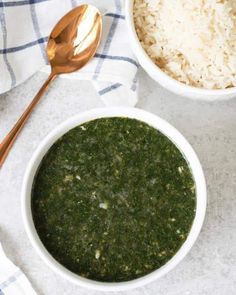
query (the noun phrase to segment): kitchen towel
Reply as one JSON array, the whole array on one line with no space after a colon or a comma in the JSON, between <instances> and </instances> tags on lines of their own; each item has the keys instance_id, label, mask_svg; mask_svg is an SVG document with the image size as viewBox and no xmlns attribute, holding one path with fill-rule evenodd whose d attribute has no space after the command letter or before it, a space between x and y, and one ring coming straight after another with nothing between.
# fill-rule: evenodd
<instances>
[{"instance_id":1,"label":"kitchen towel","mask_svg":"<svg viewBox=\"0 0 236 295\"><path fill-rule=\"evenodd\" d=\"M30 283L26 277L21 270L12 263L6 256L0 242L0 295L36 295L36 294Z\"/></svg>"},{"instance_id":2,"label":"kitchen towel","mask_svg":"<svg viewBox=\"0 0 236 295\"><path fill-rule=\"evenodd\" d=\"M59 19L68 11L85 2L80 0L0 0L0 93L6 92L22 82L39 70L50 72L49 66L44 67L47 63L47 58L45 48L50 32ZM123 105L134 106L137 101L137 95L138 81L137 76L139 66L131 50L128 38L124 12L124 4L125 0L86 0L86 3L93 4L99 8L103 16L103 31L102 42L93 60L77 73L62 75L67 78L82 80L91 80L101 98L105 104L110 106Z\"/></svg>"}]
</instances>

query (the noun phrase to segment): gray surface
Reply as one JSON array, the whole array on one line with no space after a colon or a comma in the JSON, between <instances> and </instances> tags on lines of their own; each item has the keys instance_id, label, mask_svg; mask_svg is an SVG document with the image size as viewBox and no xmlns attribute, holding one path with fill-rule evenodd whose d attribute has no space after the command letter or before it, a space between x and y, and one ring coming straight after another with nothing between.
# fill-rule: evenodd
<instances>
[{"instance_id":1,"label":"gray surface","mask_svg":"<svg viewBox=\"0 0 236 295\"><path fill-rule=\"evenodd\" d=\"M139 107L154 113L167 120L181 131L194 147L202 163L206 177L208 189L208 207L204 227L195 245L185 259L171 272L164 277L145 287L122 294L139 295L231 295L236 294L236 155L236 99L224 102L209 103L192 101L188 99L177 97L160 88L143 73L141 73L140 98ZM59 123L75 114L90 108L103 105L89 82L72 81L59 79L54 84L49 93L39 106L20 136L4 166L0 171L0 239L9 257L24 270L38 293L42 295L75 295L101 294L103 293L85 290L71 284L52 272L39 258L30 244L23 227L20 209L20 192L23 175L28 161L41 139ZM45 78L45 74L38 73L24 84L5 95L0 96L0 140L4 136L30 100Z\"/></svg>"}]
</instances>

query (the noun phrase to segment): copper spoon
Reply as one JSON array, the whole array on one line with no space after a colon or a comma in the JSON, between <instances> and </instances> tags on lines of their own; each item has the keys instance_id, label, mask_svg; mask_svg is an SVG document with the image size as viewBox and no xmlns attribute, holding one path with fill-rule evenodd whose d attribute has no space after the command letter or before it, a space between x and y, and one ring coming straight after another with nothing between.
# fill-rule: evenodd
<instances>
[{"instance_id":1,"label":"copper spoon","mask_svg":"<svg viewBox=\"0 0 236 295\"><path fill-rule=\"evenodd\" d=\"M100 44L102 28L102 18L100 12L93 5L82 5L68 12L56 25L52 31L47 44L47 53L51 68L51 72L48 78L25 111L12 129L4 139L0 145L0 167L2 166L12 146L21 130L27 121L30 115L42 96L48 88L49 84L54 80L57 75L74 72L82 68L95 55L97 47Z\"/></svg>"}]
</instances>

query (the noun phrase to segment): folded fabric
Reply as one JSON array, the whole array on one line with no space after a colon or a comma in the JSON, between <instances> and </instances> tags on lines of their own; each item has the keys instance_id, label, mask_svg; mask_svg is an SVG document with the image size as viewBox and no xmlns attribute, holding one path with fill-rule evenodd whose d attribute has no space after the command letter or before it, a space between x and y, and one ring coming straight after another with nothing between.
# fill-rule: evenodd
<instances>
[{"instance_id":1,"label":"folded fabric","mask_svg":"<svg viewBox=\"0 0 236 295\"><path fill-rule=\"evenodd\" d=\"M36 295L36 294L30 283L26 277L21 270L12 263L6 256L0 242L0 295Z\"/></svg>"},{"instance_id":2,"label":"folded fabric","mask_svg":"<svg viewBox=\"0 0 236 295\"><path fill-rule=\"evenodd\" d=\"M67 12L74 7L85 2L78 0L17 0L19 1L2 0L0 3L0 27L2 31L0 34L0 93L7 91L21 83L33 74L40 69L49 72L49 67L43 67L47 62L47 58L45 48L49 34L56 22ZM106 105L135 105L137 101L137 75L139 66L131 51L127 33L124 12L124 0L92 0L86 2L97 6L103 14L103 34L101 44L93 60L82 69L75 73L62 76L73 79L91 80L100 96Z\"/></svg>"}]
</instances>

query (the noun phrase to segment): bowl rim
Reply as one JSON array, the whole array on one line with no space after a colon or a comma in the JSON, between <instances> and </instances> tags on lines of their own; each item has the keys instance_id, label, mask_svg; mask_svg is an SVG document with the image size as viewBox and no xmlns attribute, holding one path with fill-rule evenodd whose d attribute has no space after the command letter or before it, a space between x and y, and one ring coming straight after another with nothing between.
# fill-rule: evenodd
<instances>
[{"instance_id":1,"label":"bowl rim","mask_svg":"<svg viewBox=\"0 0 236 295\"><path fill-rule=\"evenodd\" d=\"M139 287L151 282L163 276L176 266L187 254L190 250L195 242L199 234L203 224L206 210L207 196L205 179L201 165L195 152L188 142L179 131L167 122L155 115L141 109L128 107L114 107L110 108L97 108L79 114L63 122L49 133L41 142L33 154L29 162L24 176L21 194L21 205L24 227L28 237L33 247L41 258L53 271L74 284L90 289L101 291L123 291ZM140 278L125 282L112 283L100 282L84 278L68 270L53 258L46 249L40 240L34 225L31 209L31 191L34 177L43 157L52 145L64 134L73 128L84 123L92 120L107 117L124 117L133 118L142 121L159 130L165 135L178 147L185 157L191 167L196 186L196 213L191 230L186 240L174 256L164 265L160 268Z\"/></svg>"},{"instance_id":2,"label":"bowl rim","mask_svg":"<svg viewBox=\"0 0 236 295\"><path fill-rule=\"evenodd\" d=\"M132 47L138 58L141 65L144 69L148 68L152 73L158 74L161 80L168 80L170 86L175 89L179 89L183 93L187 91L193 94L199 95L210 96L223 96L232 94L236 94L236 86L230 88L222 89L209 89L192 86L181 82L173 78L166 73L157 66L152 60L146 52L142 46L137 35L134 23L133 14L133 10L134 0L126 0L125 7L125 16L129 34L131 42L130 42ZM224 99L223 97L220 99Z\"/></svg>"}]
</instances>

